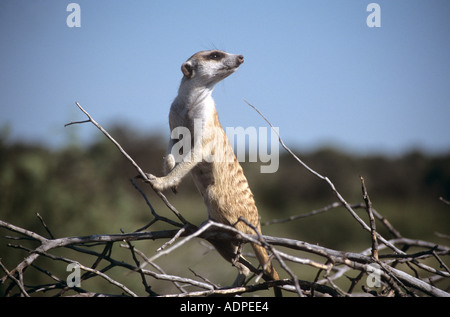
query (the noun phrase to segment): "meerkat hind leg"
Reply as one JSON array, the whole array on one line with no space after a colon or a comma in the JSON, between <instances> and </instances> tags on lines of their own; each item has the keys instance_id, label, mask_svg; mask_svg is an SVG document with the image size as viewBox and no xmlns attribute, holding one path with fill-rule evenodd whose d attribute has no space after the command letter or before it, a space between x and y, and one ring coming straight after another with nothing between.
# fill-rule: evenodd
<instances>
[{"instance_id":1,"label":"meerkat hind leg","mask_svg":"<svg viewBox=\"0 0 450 317\"><path fill-rule=\"evenodd\" d=\"M236 267L238 271L238 275L232 285L232 287L236 287L241 286L244 284L246 278L251 272L249 268L243 263L241 261L249 263L238 254L239 248L238 246L230 241L220 240L210 240L209 242L213 245L222 257Z\"/></svg>"}]
</instances>

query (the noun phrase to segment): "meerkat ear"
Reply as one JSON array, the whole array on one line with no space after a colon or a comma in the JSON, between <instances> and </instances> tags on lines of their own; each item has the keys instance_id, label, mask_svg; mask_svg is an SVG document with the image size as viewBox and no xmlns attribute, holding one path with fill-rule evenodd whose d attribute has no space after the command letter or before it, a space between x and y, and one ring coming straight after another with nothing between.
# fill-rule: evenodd
<instances>
[{"instance_id":1,"label":"meerkat ear","mask_svg":"<svg viewBox=\"0 0 450 317\"><path fill-rule=\"evenodd\" d=\"M181 66L181 70L184 75L189 78L192 78L194 76L194 72L193 67L190 62L186 62Z\"/></svg>"}]
</instances>

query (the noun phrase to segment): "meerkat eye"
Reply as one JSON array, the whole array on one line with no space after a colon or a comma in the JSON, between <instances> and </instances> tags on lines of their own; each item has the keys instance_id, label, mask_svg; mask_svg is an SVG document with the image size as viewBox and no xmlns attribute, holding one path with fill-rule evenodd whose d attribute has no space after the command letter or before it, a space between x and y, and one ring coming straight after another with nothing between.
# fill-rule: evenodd
<instances>
[{"instance_id":1,"label":"meerkat eye","mask_svg":"<svg viewBox=\"0 0 450 317\"><path fill-rule=\"evenodd\" d=\"M220 52L216 51L211 53L210 53L208 57L210 58L208 59L215 60L219 60L223 58L224 54Z\"/></svg>"}]
</instances>

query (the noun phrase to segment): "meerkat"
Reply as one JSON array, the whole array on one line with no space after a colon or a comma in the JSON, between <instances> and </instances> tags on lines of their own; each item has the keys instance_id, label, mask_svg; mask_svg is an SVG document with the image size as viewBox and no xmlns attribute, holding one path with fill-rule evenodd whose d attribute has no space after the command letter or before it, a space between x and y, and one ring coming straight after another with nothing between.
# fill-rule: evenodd
<instances>
[{"instance_id":1,"label":"meerkat","mask_svg":"<svg viewBox=\"0 0 450 317\"><path fill-rule=\"evenodd\" d=\"M258 211L247 180L224 131L220 123L212 95L213 90L216 84L236 71L244 61L243 55L237 55L215 50L198 52L189 58L181 67L183 75L177 96L172 103L169 114L169 123L171 132L180 127L190 130L191 140L183 140L193 148L181 159L177 159L173 150L178 140L172 135L168 148L168 154L164 160L164 177L156 177L151 174L147 174L149 181L154 189L161 191L171 188L175 189L184 177L190 172L199 191L203 197L208 213L208 218L220 223L233 226L243 233L256 234L252 228L238 219L243 218L261 233ZM236 260L240 245L232 241L216 240L210 241L223 257L237 267L239 273L233 285L238 286L243 284L250 271L246 266ZM278 281L279 276L272 264L265 248L257 244L252 244L255 254L267 278ZM201 138L194 137L200 128Z\"/></svg>"}]
</instances>

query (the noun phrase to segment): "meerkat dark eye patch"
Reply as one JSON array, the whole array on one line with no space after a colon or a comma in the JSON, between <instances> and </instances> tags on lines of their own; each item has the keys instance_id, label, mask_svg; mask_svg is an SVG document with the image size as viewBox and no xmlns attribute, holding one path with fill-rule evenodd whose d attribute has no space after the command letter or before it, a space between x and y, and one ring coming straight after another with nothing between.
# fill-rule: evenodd
<instances>
[{"instance_id":1,"label":"meerkat dark eye patch","mask_svg":"<svg viewBox=\"0 0 450 317\"><path fill-rule=\"evenodd\" d=\"M211 60L218 60L222 59L225 55L225 54L219 51L213 51L215 52L211 52L207 57Z\"/></svg>"}]
</instances>

